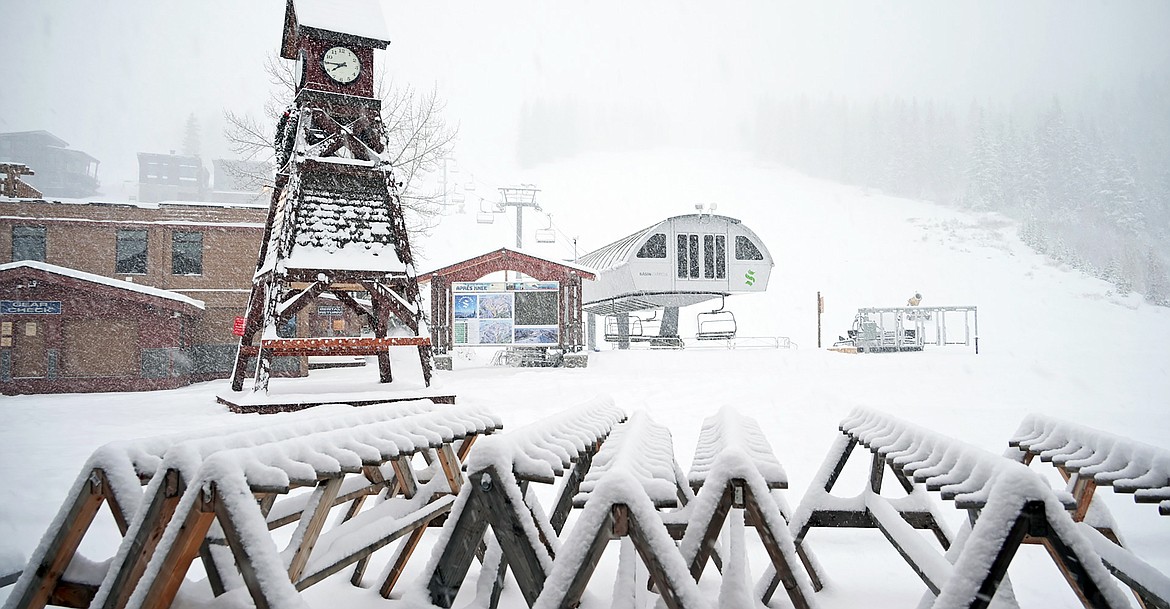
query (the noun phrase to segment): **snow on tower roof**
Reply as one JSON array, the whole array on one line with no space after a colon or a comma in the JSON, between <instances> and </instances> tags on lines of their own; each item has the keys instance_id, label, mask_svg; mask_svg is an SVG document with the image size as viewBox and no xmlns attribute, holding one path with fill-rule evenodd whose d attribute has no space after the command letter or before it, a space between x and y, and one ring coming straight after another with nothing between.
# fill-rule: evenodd
<instances>
[{"instance_id":1,"label":"snow on tower roof","mask_svg":"<svg viewBox=\"0 0 1170 609\"><path fill-rule=\"evenodd\" d=\"M295 45L293 41L299 37L301 27L316 30L318 34L325 34L324 38L333 39L328 34L340 34L361 38L363 43L380 48L385 48L390 41L386 20L379 3L368 0L287 0L284 34L282 45L282 56L286 58L295 58Z\"/></svg>"},{"instance_id":2,"label":"snow on tower roof","mask_svg":"<svg viewBox=\"0 0 1170 609\"><path fill-rule=\"evenodd\" d=\"M292 246L282 261L284 269L324 269L402 273L407 271L405 263L401 260L394 234L390 203L386 198L384 179L380 174L374 177L348 177L344 180L332 180L327 177L304 177L299 184L289 185L292 190L300 189L301 199L291 227ZM273 229L265 263L256 275L262 275L275 267L282 237L281 230Z\"/></svg>"}]
</instances>

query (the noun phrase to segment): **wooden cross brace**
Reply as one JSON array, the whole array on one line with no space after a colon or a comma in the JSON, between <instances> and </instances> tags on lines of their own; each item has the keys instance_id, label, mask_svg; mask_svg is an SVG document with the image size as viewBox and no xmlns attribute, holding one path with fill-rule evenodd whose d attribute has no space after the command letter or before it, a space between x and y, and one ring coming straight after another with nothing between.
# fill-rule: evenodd
<instances>
[{"instance_id":1,"label":"wooden cross brace","mask_svg":"<svg viewBox=\"0 0 1170 609\"><path fill-rule=\"evenodd\" d=\"M756 530L767 552L776 574L769 596L773 593L777 584L782 584L796 609L808 609L810 605L797 583L794 565L790 565L781 548L779 540L790 534L787 530L780 531L772 528L751 488L743 478L729 480L722 490L721 497L710 519L705 523L699 523L704 532L698 551L690 564L690 572L695 581L699 581L707 561L715 550L721 530L732 508L745 509L744 523ZM708 489L707 492L719 492L719 489Z\"/></svg>"},{"instance_id":2,"label":"wooden cross brace","mask_svg":"<svg viewBox=\"0 0 1170 609\"><path fill-rule=\"evenodd\" d=\"M576 566L570 585L564 590L550 590L553 606L565 608L578 606L585 590L609 541L623 537L629 537L638 555L648 570L651 583L662 598L665 605L671 609L684 609L688 606L674 583L668 576L664 564L649 542L646 529L650 527L660 528L662 535L669 536L662 521L644 522L626 504L615 503L610 506L609 511L596 530L589 535L592 539L584 557Z\"/></svg>"},{"instance_id":3,"label":"wooden cross brace","mask_svg":"<svg viewBox=\"0 0 1170 609\"><path fill-rule=\"evenodd\" d=\"M536 524L531 510L503 487L503 478L493 464L469 475L469 480L463 491L469 495L463 508L459 513L449 540L428 583L431 602L439 607L450 608L457 595L472 561L490 525L501 548L503 559L511 566L526 602L531 606L542 591L547 574L540 558L540 552L553 556L547 540L532 536L530 531L540 526L525 527L525 521ZM523 492L517 485L516 491Z\"/></svg>"}]
</instances>

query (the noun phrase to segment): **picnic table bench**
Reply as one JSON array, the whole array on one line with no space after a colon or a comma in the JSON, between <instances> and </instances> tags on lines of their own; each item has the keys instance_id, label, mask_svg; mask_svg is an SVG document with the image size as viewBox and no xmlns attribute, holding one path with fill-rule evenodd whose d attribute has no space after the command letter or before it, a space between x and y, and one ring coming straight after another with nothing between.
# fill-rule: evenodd
<instances>
[{"instance_id":1,"label":"picnic table bench","mask_svg":"<svg viewBox=\"0 0 1170 609\"><path fill-rule=\"evenodd\" d=\"M777 574L795 608L804 609L812 606L815 582L803 579L795 567L798 556L808 572L813 573L811 558L797 548L788 528L788 508L770 491L788 488L787 475L756 420L725 407L715 415L704 420L688 479L697 496L687 507L689 516L680 548L693 578L698 582L708 558L714 554L719 535L732 508L744 509L744 523L754 528L760 536L771 562L763 581L770 582Z\"/></svg>"},{"instance_id":2,"label":"picnic table bench","mask_svg":"<svg viewBox=\"0 0 1170 609\"><path fill-rule=\"evenodd\" d=\"M1091 542L1111 573L1132 589L1142 607L1170 608L1170 579L1128 550L1116 531L1114 522L1104 502L1093 500L1098 486L1111 487L1115 493L1131 494L1137 503L1159 504L1159 513L1170 516L1170 451L1101 431L1051 417L1033 414L1026 417L1008 443L1014 451L1013 457L1028 465L1037 457L1053 465L1066 482L1075 502L1072 519L1081 524L1083 534Z\"/></svg>"},{"instance_id":3,"label":"picnic table bench","mask_svg":"<svg viewBox=\"0 0 1170 609\"><path fill-rule=\"evenodd\" d=\"M1042 543L1085 606L1119 608L1129 605L1122 594L1069 515L1076 503L1070 493L1053 490L1043 479L1023 465L877 411L857 407L839 426L842 436L835 441L815 480L819 481L806 494L793 520L798 545L813 526L877 527L928 587L930 595L938 595L933 607L987 607L997 592L1009 593L1008 587L1001 588L1008 567L1020 543ZM842 499L829 494L850 455L858 444L873 454L869 484L858 498ZM968 527L952 544L930 505L923 505L923 489L936 492L968 513ZM895 502L881 495L882 475L887 466L909 496ZM943 556L916 534L915 527L932 529L947 552Z\"/></svg>"},{"instance_id":4,"label":"picnic table bench","mask_svg":"<svg viewBox=\"0 0 1170 609\"><path fill-rule=\"evenodd\" d=\"M300 602L298 591L349 565L357 563L395 539L424 530L427 524L448 511L462 483L462 474L449 446L457 440L492 432L501 426L497 418L479 407L455 406L386 421L330 430L260 445L227 449L211 454L198 468L161 535L163 542L151 556L126 607L168 608L213 524L219 525L243 582L257 607L284 607ZM323 532L325 522L347 475L368 474L387 465L408 489L395 510L388 501L362 514L348 512L342 525ZM297 487L313 488L288 546L282 551L268 537L269 525L263 513L269 495L285 494ZM422 486L410 489L414 475L404 457L433 450L439 455L435 465L444 471ZM94 602L104 603L103 594L119 592L108 575ZM397 577L410 552L401 553L389 576Z\"/></svg>"},{"instance_id":5,"label":"picnic table bench","mask_svg":"<svg viewBox=\"0 0 1170 609\"><path fill-rule=\"evenodd\" d=\"M558 548L557 539L572 507L572 500L594 462L594 456L617 425L626 419L626 414L607 397L599 397L564 410L530 424L485 440L467 464L468 482L445 525L450 531L446 544L436 550L437 559L428 569L427 590L432 603L449 608L457 595L472 561L478 553L483 555L485 570L496 574L489 605L496 606L502 587L505 570L510 564L525 600L531 605L540 593L549 568ZM558 477L565 478L550 517L545 515L538 502L528 492L529 483L553 484ZM485 536L489 527L496 533L484 549Z\"/></svg>"},{"instance_id":6,"label":"picnic table bench","mask_svg":"<svg viewBox=\"0 0 1170 609\"><path fill-rule=\"evenodd\" d=\"M103 503L107 506L122 536L131 538L135 552L149 554L157 540L148 539L151 528L165 524L187 481L204 458L225 447L262 444L320 431L370 422L388 420L434 409L429 400L370 406L358 409L343 405L330 405L314 410L282 415L276 419L253 417L234 418L232 424L107 444L97 449L87 461L50 526L9 596L9 605L15 609L41 609L48 603L74 607L88 607L98 589L99 581L70 580L65 574ZM131 527L136 516L144 512L152 521ZM127 560L131 554L116 555L114 560Z\"/></svg>"}]
</instances>

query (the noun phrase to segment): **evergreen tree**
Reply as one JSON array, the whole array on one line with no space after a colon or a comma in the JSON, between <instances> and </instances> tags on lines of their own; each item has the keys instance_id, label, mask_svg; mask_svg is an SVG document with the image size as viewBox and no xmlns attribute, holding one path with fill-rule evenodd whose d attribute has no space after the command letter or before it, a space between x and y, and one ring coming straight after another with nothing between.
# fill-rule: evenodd
<instances>
[{"instance_id":1,"label":"evergreen tree","mask_svg":"<svg viewBox=\"0 0 1170 609\"><path fill-rule=\"evenodd\" d=\"M201 131L199 123L193 112L187 118L184 130L184 136L182 146L182 151L184 155L191 156L199 156L201 153Z\"/></svg>"},{"instance_id":2,"label":"evergreen tree","mask_svg":"<svg viewBox=\"0 0 1170 609\"><path fill-rule=\"evenodd\" d=\"M1147 253L1146 262L1146 273L1145 296L1147 301L1153 304L1163 306L1170 306L1170 279L1167 275L1166 268L1155 252L1151 250Z\"/></svg>"}]
</instances>

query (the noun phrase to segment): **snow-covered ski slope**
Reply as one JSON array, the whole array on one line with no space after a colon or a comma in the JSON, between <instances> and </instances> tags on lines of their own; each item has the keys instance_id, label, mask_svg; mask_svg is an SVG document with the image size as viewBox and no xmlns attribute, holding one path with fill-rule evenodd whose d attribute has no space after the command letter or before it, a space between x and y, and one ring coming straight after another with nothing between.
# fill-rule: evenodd
<instances>
[{"instance_id":1,"label":"snow-covered ski slope","mask_svg":"<svg viewBox=\"0 0 1170 609\"><path fill-rule=\"evenodd\" d=\"M1018 242L1015 225L997 215L976 215L825 182L720 153L668 151L598 155L542 166L514 180L538 185L543 206L583 253L668 216L695 212L695 204L718 203L717 213L741 219L760 235L778 261L767 294L729 298L743 336L788 336L801 347L796 350L603 351L593 354L586 369L502 369L487 367L490 350L455 358L455 371L436 377L444 390L456 393L460 402L488 406L513 429L553 411L605 394L628 413L642 408L672 431L678 463L688 470L703 419L727 404L757 419L789 477L788 503L796 505L837 433L837 424L857 405L874 408L999 454L1027 412L1044 413L1165 448L1170 446L1170 309L1151 307L1135 296L1115 296L1107 284L1053 265ZM226 383L212 382L172 391L151 393L2 397L0 406L0 572L30 554L89 453L104 442L224 423L231 416L213 400ZM847 329L858 306L900 306L917 290L929 305L974 304L980 308L980 355L958 346L905 354L848 355L816 350L816 291L825 295L825 344ZM822 608L915 606L925 587L878 531L816 530L808 538L830 581L816 597ZM423 271L514 243L513 213L497 215L495 225L476 224L475 199L468 198L467 214L449 216L419 247ZM1137 554L1170 574L1170 518L1102 488L1124 537ZM1010 573L1021 607L1080 607L1041 548L1024 547ZM328 607L341 597L352 607L386 607L374 591L354 591L343 577L308 590L309 602ZM583 601L586 609L612 606L619 551L613 544ZM368 368L314 372L321 381L332 375L349 390L375 389L376 373ZM103 511L102 530L83 544L82 551L100 557L111 555L119 536ZM532 231L548 224L541 215L525 214L526 244L539 254L571 256L571 243L533 247ZM839 480L835 493L861 493L866 468L859 466ZM752 577L760 577L766 561L762 547L751 533L747 537ZM708 568L699 587L713 600L719 597L719 573ZM703 305L682 311L682 334L694 333L694 316ZM616 587L636 596L639 607L652 600L642 585ZM525 606L514 585L504 592L503 607ZM426 561L425 554L414 559L404 582L416 576ZM472 602L476 586L465 585L456 606ZM188 587L192 606L208 595L197 585ZM941 507L956 528L962 516L946 502ZM788 606L780 594L772 606Z\"/></svg>"}]
</instances>

